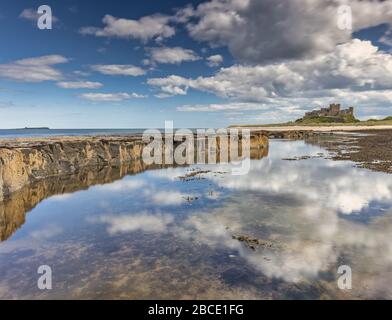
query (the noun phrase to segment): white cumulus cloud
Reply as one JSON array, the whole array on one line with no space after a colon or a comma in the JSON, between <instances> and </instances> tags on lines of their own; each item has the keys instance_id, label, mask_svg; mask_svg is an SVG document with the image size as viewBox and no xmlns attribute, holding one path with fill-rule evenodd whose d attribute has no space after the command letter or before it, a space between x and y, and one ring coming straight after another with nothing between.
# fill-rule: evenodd
<instances>
[{"instance_id":1,"label":"white cumulus cloud","mask_svg":"<svg viewBox=\"0 0 392 320\"><path fill-rule=\"evenodd\" d=\"M171 37L175 34L175 28L169 25L170 20L169 16L156 14L158 15L145 16L137 20L117 18L110 15L105 15L103 19L104 26L103 28L93 27L84 27L80 29L80 33L86 35L93 35L99 37L111 37L127 39L138 39L145 42L152 39L160 40Z\"/></svg>"},{"instance_id":2,"label":"white cumulus cloud","mask_svg":"<svg viewBox=\"0 0 392 320\"><path fill-rule=\"evenodd\" d=\"M38 14L37 9L27 8L23 10L19 16L19 18L24 19L35 22L37 22L40 16L40 14ZM56 17L52 15L52 22L56 22L60 20Z\"/></svg>"},{"instance_id":3,"label":"white cumulus cloud","mask_svg":"<svg viewBox=\"0 0 392 320\"><path fill-rule=\"evenodd\" d=\"M134 98L145 98L146 96L135 93L85 93L80 95L81 98L91 101L96 102L118 102L131 99Z\"/></svg>"},{"instance_id":4,"label":"white cumulus cloud","mask_svg":"<svg viewBox=\"0 0 392 320\"><path fill-rule=\"evenodd\" d=\"M349 41L355 31L385 23L392 24L392 1L375 1L369 0L357 1L333 0L335 1L314 0L213 0L202 3L195 8L187 7L177 12L177 20L185 23L191 37L199 41L205 41L214 46L227 46L233 56L242 62L251 63L263 63L268 60L295 59L312 56L333 51L336 45ZM339 19L343 18L338 13L339 6L348 4L352 13L353 21L352 30L341 30L338 26Z\"/></svg>"},{"instance_id":5,"label":"white cumulus cloud","mask_svg":"<svg viewBox=\"0 0 392 320\"><path fill-rule=\"evenodd\" d=\"M216 67L223 63L223 59L222 55L213 55L206 58L207 61L207 65L211 67Z\"/></svg>"},{"instance_id":6,"label":"white cumulus cloud","mask_svg":"<svg viewBox=\"0 0 392 320\"><path fill-rule=\"evenodd\" d=\"M175 47L171 48L167 47L156 47L148 49L150 58L148 62L152 64L156 63L169 64L179 64L183 62L190 61L195 61L200 60L200 57L192 50L179 47Z\"/></svg>"},{"instance_id":7,"label":"white cumulus cloud","mask_svg":"<svg viewBox=\"0 0 392 320\"><path fill-rule=\"evenodd\" d=\"M148 84L159 88L162 93L173 95L185 95L189 88L212 93L224 98L238 100L260 102L267 102L271 99L284 98L323 97L330 94L331 90L344 89L355 92L376 89L381 90L392 89L392 56L379 50L369 41L354 39L347 43L337 46L333 52L307 59L291 60L284 62L253 66L249 65L234 65L230 67L220 69L215 75L208 77L189 78L173 75L163 78L152 78L148 80Z\"/></svg>"},{"instance_id":8,"label":"white cumulus cloud","mask_svg":"<svg viewBox=\"0 0 392 320\"><path fill-rule=\"evenodd\" d=\"M104 85L103 84L99 82L83 81L65 81L63 82L59 82L58 81L57 86L64 89L97 89L102 87Z\"/></svg>"},{"instance_id":9,"label":"white cumulus cloud","mask_svg":"<svg viewBox=\"0 0 392 320\"><path fill-rule=\"evenodd\" d=\"M143 69L139 67L132 65L95 65L91 66L92 71L93 70L101 73L107 75L112 75L131 76L135 77L137 76L141 76L146 74L146 70Z\"/></svg>"},{"instance_id":10,"label":"white cumulus cloud","mask_svg":"<svg viewBox=\"0 0 392 320\"><path fill-rule=\"evenodd\" d=\"M37 57L29 58L18 60L4 64L0 64L0 77L5 78L11 80L25 82L32 82L55 81L61 80L63 76L61 71L54 68L53 65L62 64L68 62L68 59L60 55L49 55Z\"/></svg>"}]
</instances>

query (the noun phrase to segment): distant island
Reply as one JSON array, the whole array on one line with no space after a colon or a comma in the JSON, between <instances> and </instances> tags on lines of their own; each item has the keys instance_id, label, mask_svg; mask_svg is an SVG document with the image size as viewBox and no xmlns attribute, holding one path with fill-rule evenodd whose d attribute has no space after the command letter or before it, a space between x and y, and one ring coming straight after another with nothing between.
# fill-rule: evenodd
<instances>
[{"instance_id":1,"label":"distant island","mask_svg":"<svg viewBox=\"0 0 392 320\"><path fill-rule=\"evenodd\" d=\"M48 127L27 127L23 128L23 130L50 130L50 128Z\"/></svg>"}]
</instances>

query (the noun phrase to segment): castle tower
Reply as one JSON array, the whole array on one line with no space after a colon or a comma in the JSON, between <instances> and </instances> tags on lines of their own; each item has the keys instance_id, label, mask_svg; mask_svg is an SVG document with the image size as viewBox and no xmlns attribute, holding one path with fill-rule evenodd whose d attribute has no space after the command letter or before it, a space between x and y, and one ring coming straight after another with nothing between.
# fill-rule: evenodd
<instances>
[{"instance_id":1,"label":"castle tower","mask_svg":"<svg viewBox=\"0 0 392 320\"><path fill-rule=\"evenodd\" d=\"M328 115L333 116L338 116L340 113L340 104L331 104L329 110L330 108L330 114Z\"/></svg>"}]
</instances>

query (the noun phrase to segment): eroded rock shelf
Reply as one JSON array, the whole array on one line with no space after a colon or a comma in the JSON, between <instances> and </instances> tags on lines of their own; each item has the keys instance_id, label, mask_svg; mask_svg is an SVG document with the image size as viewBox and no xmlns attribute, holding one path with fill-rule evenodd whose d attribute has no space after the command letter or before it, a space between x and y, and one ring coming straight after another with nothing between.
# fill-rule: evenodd
<instances>
[{"instance_id":1,"label":"eroded rock shelf","mask_svg":"<svg viewBox=\"0 0 392 320\"><path fill-rule=\"evenodd\" d=\"M25 186L49 177L74 174L81 168L86 167L101 167L107 165L117 165L135 160L140 159L143 146L141 139L137 139L133 137L125 138L117 138L81 137L79 138L49 138L37 140L34 139L5 141L0 144L0 200Z\"/></svg>"},{"instance_id":2,"label":"eroded rock shelf","mask_svg":"<svg viewBox=\"0 0 392 320\"><path fill-rule=\"evenodd\" d=\"M77 174L83 168L101 168L107 166L119 167L121 165L139 161L142 157L143 148L148 144L142 141L141 136L100 136L35 138L4 140L0 140L0 202L8 196L24 187L51 177ZM263 132L251 134L251 144L252 154L264 156L268 149L268 138Z\"/></svg>"}]
</instances>

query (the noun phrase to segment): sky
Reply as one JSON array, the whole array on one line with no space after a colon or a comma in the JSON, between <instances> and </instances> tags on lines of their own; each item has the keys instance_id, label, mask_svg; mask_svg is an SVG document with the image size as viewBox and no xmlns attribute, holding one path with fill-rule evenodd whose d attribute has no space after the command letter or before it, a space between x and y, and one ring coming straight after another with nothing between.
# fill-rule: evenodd
<instances>
[{"instance_id":1,"label":"sky","mask_svg":"<svg viewBox=\"0 0 392 320\"><path fill-rule=\"evenodd\" d=\"M68 0L24 1L2 0L0 4L0 128L40 127L61 128L162 128L165 121L172 120L175 127L190 128L217 128L235 124L257 124L283 122L300 118L304 112L334 103L341 103L343 107L354 106L358 119L381 118L391 115L392 81L392 0L381 1L363 0L211 0L207 1L165 0L121 1ZM40 17L36 10L42 5L48 5L52 12L52 29L40 29L37 23Z\"/></svg>"}]
</instances>

